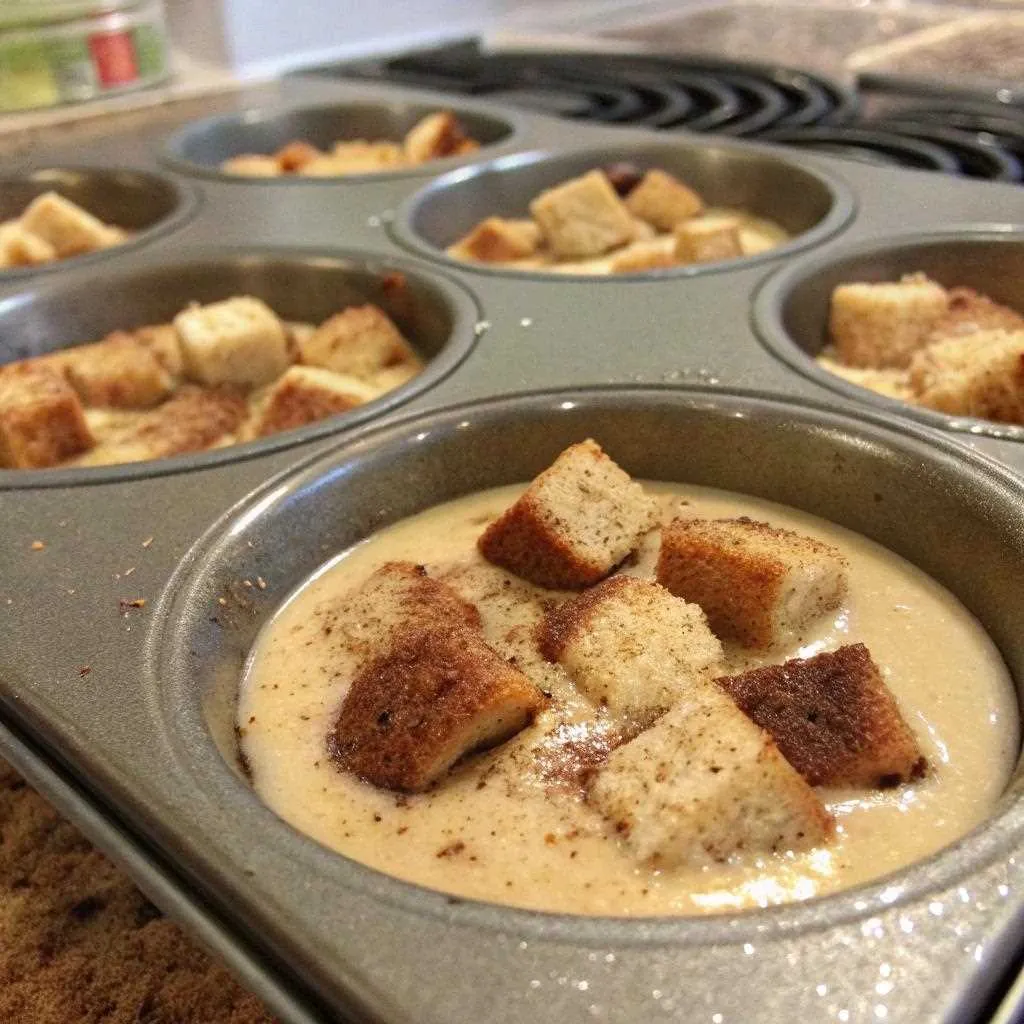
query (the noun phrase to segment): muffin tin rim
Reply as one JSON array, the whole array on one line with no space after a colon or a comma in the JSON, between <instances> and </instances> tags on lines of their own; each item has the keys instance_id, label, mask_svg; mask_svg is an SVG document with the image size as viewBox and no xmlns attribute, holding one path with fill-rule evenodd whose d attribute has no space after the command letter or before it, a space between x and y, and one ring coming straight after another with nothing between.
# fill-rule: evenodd
<instances>
[{"instance_id":1,"label":"muffin tin rim","mask_svg":"<svg viewBox=\"0 0 1024 1024\"><path fill-rule=\"evenodd\" d=\"M756 287L750 302L750 321L755 337L774 358L806 378L842 395L852 401L916 421L923 425L948 433L1018 442L1024 441L1024 425L1010 424L968 416L954 416L890 397L853 383L821 367L790 335L783 321L782 309L793 289L817 273L851 258L883 253L891 249L940 243L1009 242L1024 246L1024 222L979 222L975 221L924 231L879 234L817 254L817 263L807 254L774 271Z\"/></svg>"},{"instance_id":2,"label":"muffin tin rim","mask_svg":"<svg viewBox=\"0 0 1024 1024\"><path fill-rule=\"evenodd\" d=\"M332 882L420 914L432 915L502 931L551 937L552 931L571 941L586 942L595 930L617 942L648 944L663 942L702 946L721 941L763 938L765 929L775 927L793 935L850 922L891 907L920 901L931 892L978 873L1024 836L1024 793L1013 796L1005 789L983 821L947 846L892 873L835 893L771 907L722 914L648 917L602 917L533 910L455 896L397 878L333 850L284 821L233 771L216 746L197 698L192 698L179 667L188 664L188 641L181 631L180 602L200 587L220 544L269 510L354 458L372 460L376 453L417 442L416 426L455 432L476 413L499 421L526 407L556 416L569 406L677 403L705 409L732 405L773 414L799 409L807 426L839 428L927 453L933 459L968 473L986 489L1003 491L1000 500L1022 499L1024 484L999 461L965 448L961 442L923 426L894 424L874 410L837 409L821 401L797 399L747 389L660 385L596 386L531 390L407 413L384 424L367 424L353 434L279 472L246 495L211 524L182 558L159 596L147 633L145 667L162 731L177 763L205 793L259 816L262 834L293 859L301 858L312 869L333 863ZM190 758L198 752L216 765L216 791L211 794ZM293 597L295 589L275 598L264 625ZM1008 787L1024 768L1019 745ZM1015 697L1022 722L1024 711L1018 692ZM335 871L343 871L352 877L334 878Z\"/></svg>"}]
</instances>

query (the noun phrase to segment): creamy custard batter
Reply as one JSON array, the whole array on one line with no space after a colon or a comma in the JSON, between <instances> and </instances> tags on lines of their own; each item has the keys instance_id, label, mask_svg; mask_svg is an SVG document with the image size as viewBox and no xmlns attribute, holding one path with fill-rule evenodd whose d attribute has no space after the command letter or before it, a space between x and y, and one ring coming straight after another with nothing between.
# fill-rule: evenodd
<instances>
[{"instance_id":1,"label":"creamy custard batter","mask_svg":"<svg viewBox=\"0 0 1024 1024\"><path fill-rule=\"evenodd\" d=\"M395 524L332 560L300 588L262 631L241 684L238 721L242 747L258 795L286 821L334 850L394 876L460 896L543 910L600 915L676 915L735 910L821 895L882 876L942 848L983 820L1007 782L1018 747L1018 710L1009 674L981 625L940 585L901 558L857 534L789 508L724 492L688 486L646 484L663 501L666 522L678 511L711 518L746 515L810 535L838 547L849 560L849 595L843 606L791 646L758 656L726 646L730 672L857 642L867 643L931 767L925 779L890 791L818 790L838 824L831 844L805 853L760 856L714 866L658 872L637 863L624 843L584 800L572 770L599 753L611 727L580 698L561 668L544 663L532 645L532 627L543 613L542 600L565 596L532 586L484 562L474 545L485 525L518 498L523 486L496 489L444 504ZM551 707L509 743L466 759L433 791L409 796L380 790L340 772L327 755L326 738L357 666L337 636L343 627L345 600L378 566L393 559L422 563L478 605L488 641L552 695ZM658 550L657 531L646 540L630 573L652 578Z\"/></svg>"}]
</instances>

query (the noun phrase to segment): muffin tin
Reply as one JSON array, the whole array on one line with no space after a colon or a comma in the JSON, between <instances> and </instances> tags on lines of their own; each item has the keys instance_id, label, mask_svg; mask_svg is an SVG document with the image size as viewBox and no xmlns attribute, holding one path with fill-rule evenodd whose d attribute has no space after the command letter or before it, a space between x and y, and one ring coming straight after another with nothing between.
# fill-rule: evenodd
<instances>
[{"instance_id":1,"label":"muffin tin","mask_svg":"<svg viewBox=\"0 0 1024 1024\"><path fill-rule=\"evenodd\" d=\"M650 158L656 143L646 131L574 124L418 91L294 78L280 85L278 111L333 106L458 107L515 127L439 180L434 165L374 179L279 183L229 181L185 171L165 129L35 154L39 166L155 173L202 197L193 216L98 261L0 281L0 360L168 314L178 300L253 288L290 316L318 316L332 298L372 294L382 275L397 268L421 298L419 347L431 359L424 377L355 414L238 448L125 467L0 474L0 750L131 870L157 899L191 924L287 1021L543 1021L988 1020L1024 945L1024 776L1019 773L986 823L952 847L904 872L834 897L736 916L611 921L526 912L454 899L379 875L295 833L255 799L237 765L231 708L237 673L254 634L304 574L374 528L454 495L531 476L568 442L593 434L634 475L717 485L792 504L860 531L908 557L950 587L987 627L1022 686L1024 666L1018 583L1024 564L1024 444L997 431L976 432L820 378L811 367L826 282L871 258L901 269L923 239L969 235L1002 267L1024 221L1024 193L1016 187L957 180L738 142L680 137L668 148L729 169L787 168L770 191L778 209L816 209L790 247L703 273L632 275L619 281L545 277L456 264L440 254L439 211L486 193L517 195L536 172L573 174L582 160Z\"/></svg>"}]
</instances>

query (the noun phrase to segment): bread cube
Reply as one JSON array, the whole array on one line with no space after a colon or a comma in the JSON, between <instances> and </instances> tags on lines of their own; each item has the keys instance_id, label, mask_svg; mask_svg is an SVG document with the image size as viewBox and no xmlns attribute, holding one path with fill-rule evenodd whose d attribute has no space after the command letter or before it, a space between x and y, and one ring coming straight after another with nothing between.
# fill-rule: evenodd
<instances>
[{"instance_id":1,"label":"bread cube","mask_svg":"<svg viewBox=\"0 0 1024 1024\"><path fill-rule=\"evenodd\" d=\"M634 237L633 217L602 171L595 170L541 193L530 205L530 212L540 228L552 252L558 257L571 259L600 255L615 247L632 241Z\"/></svg>"},{"instance_id":2,"label":"bread cube","mask_svg":"<svg viewBox=\"0 0 1024 1024\"><path fill-rule=\"evenodd\" d=\"M319 368L304 366L291 366L261 397L251 426L254 437L266 436L280 431L297 428L349 410L376 398L380 392L362 380Z\"/></svg>"},{"instance_id":3,"label":"bread cube","mask_svg":"<svg viewBox=\"0 0 1024 1024\"><path fill-rule=\"evenodd\" d=\"M647 724L698 685L707 685L722 668L722 649L700 608L675 597L658 584L620 574L561 604L547 615L538 642L547 660L560 663L587 698L627 721Z\"/></svg>"},{"instance_id":4,"label":"bread cube","mask_svg":"<svg viewBox=\"0 0 1024 1024\"><path fill-rule=\"evenodd\" d=\"M372 173L393 169L404 165L405 160L401 147L395 143L383 142L370 142L362 140L336 142L330 154L326 154L308 162L301 169L299 173L310 176L339 176Z\"/></svg>"},{"instance_id":5,"label":"bread cube","mask_svg":"<svg viewBox=\"0 0 1024 1024\"><path fill-rule=\"evenodd\" d=\"M986 296L966 287L949 288L947 310L934 325L929 338L929 344L950 337L960 337L980 331L1002 330L1009 331L1024 330L1024 317L1013 309L995 302Z\"/></svg>"},{"instance_id":6,"label":"bread cube","mask_svg":"<svg viewBox=\"0 0 1024 1024\"><path fill-rule=\"evenodd\" d=\"M745 714L771 735L785 757L811 785L889 788L923 775L927 763L867 648L859 642L803 660L796 659L717 680Z\"/></svg>"},{"instance_id":7,"label":"bread cube","mask_svg":"<svg viewBox=\"0 0 1024 1024\"><path fill-rule=\"evenodd\" d=\"M949 296L943 287L922 274L906 275L898 282L868 283L851 283L838 286L832 292L829 319L829 329L839 360L851 366L874 368L907 368L914 353L926 345L932 332L948 310Z\"/></svg>"},{"instance_id":8,"label":"bread cube","mask_svg":"<svg viewBox=\"0 0 1024 1024\"><path fill-rule=\"evenodd\" d=\"M263 177L267 178L278 177L284 173L276 156L255 154L241 154L221 162L220 169L225 173L233 175L248 177Z\"/></svg>"},{"instance_id":9,"label":"bread cube","mask_svg":"<svg viewBox=\"0 0 1024 1024\"><path fill-rule=\"evenodd\" d=\"M34 199L22 214L20 221L23 230L42 239L53 247L60 259L90 252L116 244L123 239L122 235L80 207L53 191L42 194Z\"/></svg>"},{"instance_id":10,"label":"bread cube","mask_svg":"<svg viewBox=\"0 0 1024 1024\"><path fill-rule=\"evenodd\" d=\"M610 261L609 268L612 274L641 272L666 268L678 265L672 244L667 244L662 238L657 240L636 242L612 255Z\"/></svg>"},{"instance_id":11,"label":"bread cube","mask_svg":"<svg viewBox=\"0 0 1024 1024\"><path fill-rule=\"evenodd\" d=\"M866 388L888 397L904 401L914 401L914 395L910 382L909 370L896 368L880 369L849 367L833 359L824 353L816 357L816 362L824 369L860 387Z\"/></svg>"},{"instance_id":12,"label":"bread cube","mask_svg":"<svg viewBox=\"0 0 1024 1024\"><path fill-rule=\"evenodd\" d=\"M184 375L184 359L177 331L172 324L159 324L138 328L131 332L137 342L150 351L175 382Z\"/></svg>"},{"instance_id":13,"label":"bread cube","mask_svg":"<svg viewBox=\"0 0 1024 1024\"><path fill-rule=\"evenodd\" d=\"M453 625L430 628L410 627L395 633L385 653L371 662L356 676L345 698L330 738L330 749L339 766L380 787L404 791L421 791L437 780L464 754L505 741L527 725L545 701L537 686L487 645L478 631L463 626Z\"/></svg>"},{"instance_id":14,"label":"bread cube","mask_svg":"<svg viewBox=\"0 0 1024 1024\"><path fill-rule=\"evenodd\" d=\"M319 149L303 141L296 140L288 144L278 151L274 157L280 169L285 173L301 172L304 167L312 161L324 155Z\"/></svg>"},{"instance_id":15,"label":"bread cube","mask_svg":"<svg viewBox=\"0 0 1024 1024\"><path fill-rule=\"evenodd\" d=\"M675 254L677 261L684 264L714 262L739 258L743 255L740 233L740 223L737 218L728 216L707 216L681 222L674 228Z\"/></svg>"},{"instance_id":16,"label":"bread cube","mask_svg":"<svg viewBox=\"0 0 1024 1024\"><path fill-rule=\"evenodd\" d=\"M669 869L724 861L734 856L803 850L826 841L831 835L832 819L807 783L782 755L769 735L746 717L724 692L709 683L691 690L651 727L612 752L590 787L589 801L608 819L639 861L654 868Z\"/></svg>"},{"instance_id":17,"label":"bread cube","mask_svg":"<svg viewBox=\"0 0 1024 1024\"><path fill-rule=\"evenodd\" d=\"M911 387L921 405L952 415L971 416L1008 423L1024 424L1024 331L985 330L959 337L948 337L915 354L910 366Z\"/></svg>"},{"instance_id":18,"label":"bread cube","mask_svg":"<svg viewBox=\"0 0 1024 1024\"><path fill-rule=\"evenodd\" d=\"M513 220L492 216L480 222L465 236L448 248L448 253L455 258L483 262L505 262L529 257L536 253L541 240L540 228L531 220Z\"/></svg>"},{"instance_id":19,"label":"bread cube","mask_svg":"<svg viewBox=\"0 0 1024 1024\"><path fill-rule=\"evenodd\" d=\"M307 338L300 340L300 354L302 363L362 378L368 378L383 369L408 361L418 361L416 354L396 326L378 306L369 304L348 308L325 321Z\"/></svg>"},{"instance_id":20,"label":"bread cube","mask_svg":"<svg viewBox=\"0 0 1024 1024\"><path fill-rule=\"evenodd\" d=\"M59 374L43 369L23 365L0 374L0 466L11 469L31 469L53 467L91 447L94 442L85 420L82 406L77 394Z\"/></svg>"},{"instance_id":21,"label":"bread cube","mask_svg":"<svg viewBox=\"0 0 1024 1024\"><path fill-rule=\"evenodd\" d=\"M419 359L402 362L378 371L367 378L369 384L382 393L401 387L422 372L423 366Z\"/></svg>"},{"instance_id":22,"label":"bread cube","mask_svg":"<svg viewBox=\"0 0 1024 1024\"><path fill-rule=\"evenodd\" d=\"M663 529L657 571L657 581L682 599L698 604L704 610L713 632L721 638L751 648L768 648L800 637L801 631L825 614L839 606L847 590L846 562L836 548L806 536L743 517L717 520L678 518Z\"/></svg>"},{"instance_id":23,"label":"bread cube","mask_svg":"<svg viewBox=\"0 0 1024 1024\"><path fill-rule=\"evenodd\" d=\"M222 384L254 387L269 383L281 374L289 364L287 340L283 324L269 307L256 297L241 296L203 306L195 305L178 314L173 323L180 339L187 374L193 381L212 386Z\"/></svg>"},{"instance_id":24,"label":"bread cube","mask_svg":"<svg viewBox=\"0 0 1024 1024\"><path fill-rule=\"evenodd\" d=\"M468 137L458 120L451 112L443 111L428 115L419 121L405 136L403 148L406 159L413 164L419 164L430 160L469 153L479 148L478 144Z\"/></svg>"},{"instance_id":25,"label":"bread cube","mask_svg":"<svg viewBox=\"0 0 1024 1024\"><path fill-rule=\"evenodd\" d=\"M656 525L659 505L590 439L564 450L552 465L531 482L522 496L483 532L477 546L486 559L537 585L550 588L581 589L603 579L636 548L642 536Z\"/></svg>"},{"instance_id":26,"label":"bread cube","mask_svg":"<svg viewBox=\"0 0 1024 1024\"><path fill-rule=\"evenodd\" d=\"M169 395L173 387L173 379L151 350L127 332L115 332L100 342L76 347L66 352L65 375L86 405L127 409L145 409L156 405Z\"/></svg>"},{"instance_id":27,"label":"bread cube","mask_svg":"<svg viewBox=\"0 0 1024 1024\"><path fill-rule=\"evenodd\" d=\"M16 220L0 224L0 268L10 268L36 265L54 260L58 257L56 250L50 243L27 231Z\"/></svg>"},{"instance_id":28,"label":"bread cube","mask_svg":"<svg viewBox=\"0 0 1024 1024\"><path fill-rule=\"evenodd\" d=\"M681 222L697 215L703 211L704 205L700 196L672 175L659 169L651 169L646 172L641 180L626 196L625 203L631 213L661 231L670 232Z\"/></svg>"}]
</instances>

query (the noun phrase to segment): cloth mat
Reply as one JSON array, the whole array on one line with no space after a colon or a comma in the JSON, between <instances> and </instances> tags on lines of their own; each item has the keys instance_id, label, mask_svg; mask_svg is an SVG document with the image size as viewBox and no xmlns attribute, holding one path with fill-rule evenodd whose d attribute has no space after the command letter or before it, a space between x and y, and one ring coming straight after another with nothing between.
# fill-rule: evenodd
<instances>
[{"instance_id":1,"label":"cloth mat","mask_svg":"<svg viewBox=\"0 0 1024 1024\"><path fill-rule=\"evenodd\" d=\"M274 1019L254 996L242 989L224 967L212 960L135 888L131 881L64 820L6 763L0 760L0 1020L6 1024L274 1024Z\"/></svg>"}]
</instances>

